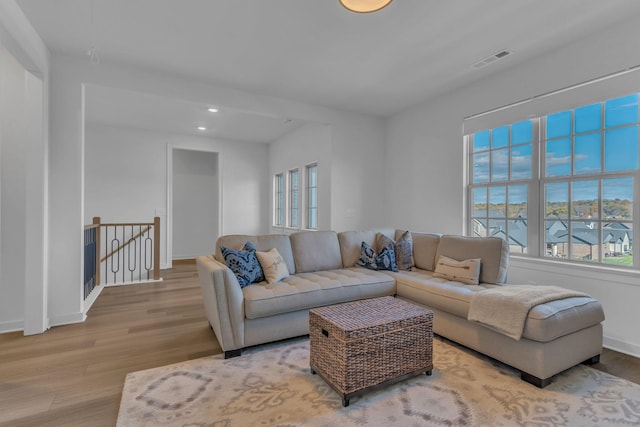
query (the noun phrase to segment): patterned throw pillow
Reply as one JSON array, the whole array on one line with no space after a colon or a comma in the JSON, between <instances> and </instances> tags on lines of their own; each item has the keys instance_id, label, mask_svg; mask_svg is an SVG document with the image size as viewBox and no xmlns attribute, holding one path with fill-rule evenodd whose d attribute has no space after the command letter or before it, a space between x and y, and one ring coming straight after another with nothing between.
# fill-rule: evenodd
<instances>
[{"instance_id":1,"label":"patterned throw pillow","mask_svg":"<svg viewBox=\"0 0 640 427\"><path fill-rule=\"evenodd\" d=\"M396 272L398 271L395 259L395 252L392 244L385 247L377 255L373 248L363 241L361 245L361 251L360 256L357 262L357 265L373 270L388 270Z\"/></svg>"},{"instance_id":2,"label":"patterned throw pillow","mask_svg":"<svg viewBox=\"0 0 640 427\"><path fill-rule=\"evenodd\" d=\"M433 276L472 285L478 285L481 263L481 259L470 259L462 261L458 261L444 256L440 256L435 268Z\"/></svg>"},{"instance_id":3,"label":"patterned throw pillow","mask_svg":"<svg viewBox=\"0 0 640 427\"><path fill-rule=\"evenodd\" d=\"M275 247L266 252L255 252L266 277L267 282L271 284L279 281L289 276L289 272L286 263L283 258L279 253Z\"/></svg>"},{"instance_id":4,"label":"patterned throw pillow","mask_svg":"<svg viewBox=\"0 0 640 427\"><path fill-rule=\"evenodd\" d=\"M393 246L395 253L395 258L398 270L411 270L413 263L413 245L411 233L409 231L405 231L397 242L395 242L384 234L380 233L377 234L376 242L378 251L389 245Z\"/></svg>"},{"instance_id":5,"label":"patterned throw pillow","mask_svg":"<svg viewBox=\"0 0 640 427\"><path fill-rule=\"evenodd\" d=\"M263 272L256 256L256 250L251 242L247 242L241 250L236 250L228 248L224 246L220 248L226 264L228 268L230 268L237 278L239 283L242 288L256 282L260 282L265 280Z\"/></svg>"}]
</instances>

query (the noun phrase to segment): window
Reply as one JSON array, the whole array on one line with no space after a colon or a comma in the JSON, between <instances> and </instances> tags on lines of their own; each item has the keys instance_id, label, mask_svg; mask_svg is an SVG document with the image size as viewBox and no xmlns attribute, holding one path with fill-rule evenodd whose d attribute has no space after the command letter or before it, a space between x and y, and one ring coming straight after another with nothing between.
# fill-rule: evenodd
<instances>
[{"instance_id":1,"label":"window","mask_svg":"<svg viewBox=\"0 0 640 427\"><path fill-rule=\"evenodd\" d=\"M610 264L639 268L638 257L633 257L633 230L639 220L633 216L639 205L633 195L640 179L639 164L639 122L638 93L555 113L542 117L477 132L466 136L469 154L469 231L475 236L500 236L508 241L511 252L576 261Z\"/></svg>"},{"instance_id":2,"label":"window","mask_svg":"<svg viewBox=\"0 0 640 427\"><path fill-rule=\"evenodd\" d=\"M274 175L274 226L284 226L285 202L285 184L284 175L281 173Z\"/></svg>"},{"instance_id":3,"label":"window","mask_svg":"<svg viewBox=\"0 0 640 427\"><path fill-rule=\"evenodd\" d=\"M295 228L299 227L299 215L298 217L299 209L299 173L298 169L293 169L288 172L289 178L289 206L288 227Z\"/></svg>"},{"instance_id":4,"label":"window","mask_svg":"<svg viewBox=\"0 0 640 427\"><path fill-rule=\"evenodd\" d=\"M317 164L306 165L306 206L307 228L310 229L317 229L318 225L317 224Z\"/></svg>"},{"instance_id":5,"label":"window","mask_svg":"<svg viewBox=\"0 0 640 427\"><path fill-rule=\"evenodd\" d=\"M533 142L537 137L537 121L530 120L474 134L471 139L472 147L473 182L471 196L473 210L470 216L474 236L497 236L505 238L509 243L512 252L527 253L528 225L529 220L528 209L528 198L533 169L532 164Z\"/></svg>"}]
</instances>

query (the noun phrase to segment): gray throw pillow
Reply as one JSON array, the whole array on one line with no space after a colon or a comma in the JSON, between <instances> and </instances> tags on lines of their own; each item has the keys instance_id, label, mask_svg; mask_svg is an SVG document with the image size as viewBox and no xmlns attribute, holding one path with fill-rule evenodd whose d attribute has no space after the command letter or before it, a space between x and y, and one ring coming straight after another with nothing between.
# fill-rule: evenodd
<instances>
[{"instance_id":1,"label":"gray throw pillow","mask_svg":"<svg viewBox=\"0 0 640 427\"><path fill-rule=\"evenodd\" d=\"M378 252L383 248L389 245L393 246L395 254L396 263L398 270L411 270L413 263L413 246L411 234L409 231L405 231L396 243L384 234L380 233L377 234L376 244Z\"/></svg>"}]
</instances>

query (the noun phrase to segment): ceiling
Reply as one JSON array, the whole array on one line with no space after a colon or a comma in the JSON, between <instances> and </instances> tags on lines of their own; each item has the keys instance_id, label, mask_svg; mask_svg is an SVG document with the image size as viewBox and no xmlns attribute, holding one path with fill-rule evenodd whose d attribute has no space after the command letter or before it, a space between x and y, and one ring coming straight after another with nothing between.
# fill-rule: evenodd
<instances>
[{"instance_id":1,"label":"ceiling","mask_svg":"<svg viewBox=\"0 0 640 427\"><path fill-rule=\"evenodd\" d=\"M640 16L640 2L635 0L395 0L387 8L373 14L354 14L342 8L338 0L16 0L51 51L82 57L93 44L98 50L101 63L124 64L250 92L383 117L392 115L430 98L489 76L621 21ZM514 53L483 68L474 69L473 64L504 49Z\"/></svg>"},{"instance_id":2,"label":"ceiling","mask_svg":"<svg viewBox=\"0 0 640 427\"><path fill-rule=\"evenodd\" d=\"M90 123L96 123L110 126L149 130L159 132L213 137L226 140L260 143L270 143L302 125L303 121L273 116L268 116L221 106L207 105L143 93L91 85L87 85L85 92L86 105L85 112L85 120ZM209 107L218 108L218 112L212 113L208 111ZM201 125L206 130L197 130Z\"/></svg>"}]
</instances>

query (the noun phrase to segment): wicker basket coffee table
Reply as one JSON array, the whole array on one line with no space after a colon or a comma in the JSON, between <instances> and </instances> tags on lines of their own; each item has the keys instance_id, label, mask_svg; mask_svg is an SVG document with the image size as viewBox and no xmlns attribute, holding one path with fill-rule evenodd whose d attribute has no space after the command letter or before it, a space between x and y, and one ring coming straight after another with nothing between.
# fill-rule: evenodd
<instances>
[{"instance_id":1,"label":"wicker basket coffee table","mask_svg":"<svg viewBox=\"0 0 640 427\"><path fill-rule=\"evenodd\" d=\"M392 297L382 297L311 309L309 314L310 328L310 362L311 372L319 374L326 382L342 396L343 406L348 406L351 398L362 394L372 389L385 386L424 372L428 375L432 373L433 323L433 312L429 310Z\"/></svg>"}]
</instances>

